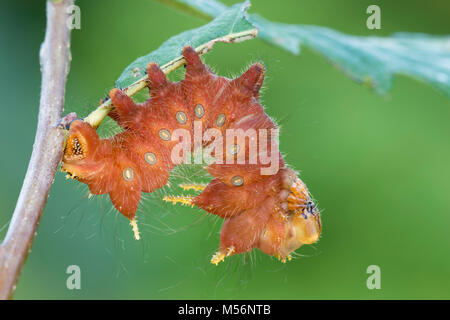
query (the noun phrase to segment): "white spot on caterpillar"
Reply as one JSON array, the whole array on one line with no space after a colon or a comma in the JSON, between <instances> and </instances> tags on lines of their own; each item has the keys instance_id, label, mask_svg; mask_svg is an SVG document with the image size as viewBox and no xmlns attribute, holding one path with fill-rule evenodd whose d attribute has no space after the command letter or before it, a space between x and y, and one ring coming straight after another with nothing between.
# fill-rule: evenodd
<instances>
[{"instance_id":1,"label":"white spot on caterpillar","mask_svg":"<svg viewBox=\"0 0 450 320\"><path fill-rule=\"evenodd\" d=\"M123 178L127 181L129 181L133 180L134 176L134 172L132 168L131 167L127 167L129 168L124 169L122 173Z\"/></svg>"}]
</instances>

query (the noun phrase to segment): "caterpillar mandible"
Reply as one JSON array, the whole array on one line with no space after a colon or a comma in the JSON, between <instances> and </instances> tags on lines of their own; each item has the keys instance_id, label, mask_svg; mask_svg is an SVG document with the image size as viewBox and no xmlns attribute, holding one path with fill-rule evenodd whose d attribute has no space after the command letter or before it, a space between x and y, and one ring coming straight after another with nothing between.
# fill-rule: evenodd
<instances>
[{"instance_id":1,"label":"caterpillar mandible","mask_svg":"<svg viewBox=\"0 0 450 320\"><path fill-rule=\"evenodd\" d=\"M205 187L198 185L189 186L202 191L198 196L166 197L165 201L178 202L195 206L224 219L220 237L220 247L211 260L216 265L227 256L257 249L282 261L290 260L290 253L304 244L312 244L319 239L322 229L320 214L307 188L294 171L285 165L274 135L277 126L265 112L259 101L259 91L263 83L265 70L259 62L254 64L236 80L214 75L201 60L197 52L189 45L181 51L186 63L185 78L178 82L170 82L156 63L149 63L147 71L150 98L138 105L120 89L112 89L109 94L115 109L108 114L125 130L110 138L100 139L95 129L82 120L74 120L70 126L61 169L77 180L88 185L90 192L97 195L108 193L114 207L131 221L133 228L137 230L135 216L142 192L149 193L167 184L170 170L182 162L177 156L181 150L191 151L197 147L210 150L214 159L206 169L215 178ZM200 128L200 132L209 132L209 140L205 138L195 141L195 131ZM266 161L268 156L279 164L274 172L266 173L271 165ZM229 131L245 133L244 137L228 135ZM224 143L220 137L224 135L231 138ZM181 129L187 134L178 135ZM254 131L256 135L247 134Z\"/></svg>"}]
</instances>

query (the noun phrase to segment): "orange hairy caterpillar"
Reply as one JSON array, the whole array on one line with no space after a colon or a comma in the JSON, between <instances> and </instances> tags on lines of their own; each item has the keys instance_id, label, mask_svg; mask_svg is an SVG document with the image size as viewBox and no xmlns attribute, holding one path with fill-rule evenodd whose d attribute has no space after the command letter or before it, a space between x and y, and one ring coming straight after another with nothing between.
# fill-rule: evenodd
<instances>
[{"instance_id":1,"label":"orange hairy caterpillar","mask_svg":"<svg viewBox=\"0 0 450 320\"><path fill-rule=\"evenodd\" d=\"M180 82L170 82L156 63L150 63L147 70L150 98L143 103L137 104L120 89L112 89L109 94L115 108L109 115L125 130L107 139L100 139L93 127L81 120L71 122L61 169L81 182L87 184L92 194L108 194L115 208L132 221L133 227L137 231L135 216L142 192L151 192L167 184L170 170L182 161L173 155L197 147L212 150L211 154L215 159L206 169L215 178L207 185L184 185L183 188L203 191L197 196L164 197L167 201L195 206L224 219L219 249L210 262L217 264L229 255L242 253L256 248L283 261L290 258L290 253L304 244L317 242L321 232L320 214L311 197L307 188L294 171L286 167L274 137L275 124L265 112L259 101L259 93L264 77L264 67L258 63L253 64L244 74L234 80L215 75L202 62L196 51L191 47L185 47L182 52L186 63L186 77ZM273 172L262 173L272 165L264 160L263 153L276 160L278 166ZM244 138L234 135L224 143L219 138L224 135L228 136L229 131L245 133ZM195 134L198 129L202 132L212 132L208 138L195 139ZM251 135L252 130L261 134ZM194 134L194 140L190 139L190 134ZM180 150L180 140L184 143ZM179 135L180 130L187 134Z\"/></svg>"}]
</instances>

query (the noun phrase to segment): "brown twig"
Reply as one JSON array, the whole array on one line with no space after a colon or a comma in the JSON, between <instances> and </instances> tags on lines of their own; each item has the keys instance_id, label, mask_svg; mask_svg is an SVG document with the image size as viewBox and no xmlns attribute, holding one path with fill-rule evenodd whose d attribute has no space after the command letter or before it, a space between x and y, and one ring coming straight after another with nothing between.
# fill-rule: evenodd
<instances>
[{"instance_id":1,"label":"brown twig","mask_svg":"<svg viewBox=\"0 0 450 320\"><path fill-rule=\"evenodd\" d=\"M42 74L42 83L38 123L33 150L25 178L7 234L3 242L0 246L0 299L7 299L12 297L19 274L29 252L52 184L57 167L62 155L64 138L64 131L57 128L62 115L66 80L70 63L70 29L66 24L68 17L67 8L73 4L73 0L65 0L57 1L47 0L47 22L45 38L40 51L40 59Z\"/></svg>"}]
</instances>

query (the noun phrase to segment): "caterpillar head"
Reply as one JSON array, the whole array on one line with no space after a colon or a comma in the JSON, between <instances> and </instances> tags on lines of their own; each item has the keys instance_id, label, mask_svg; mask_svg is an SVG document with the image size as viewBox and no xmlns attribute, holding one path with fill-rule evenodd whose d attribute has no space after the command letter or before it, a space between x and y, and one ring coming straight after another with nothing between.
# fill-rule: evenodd
<instances>
[{"instance_id":1,"label":"caterpillar head","mask_svg":"<svg viewBox=\"0 0 450 320\"><path fill-rule=\"evenodd\" d=\"M259 248L265 253L276 256L283 260L290 257L290 253L296 250L305 244L312 244L318 241L320 236L322 227L320 213L317 207L311 198L310 194L304 183L292 171L285 174L284 189L279 193L283 201L281 206L283 213L276 212L269 220L259 240Z\"/></svg>"},{"instance_id":2,"label":"caterpillar head","mask_svg":"<svg viewBox=\"0 0 450 320\"><path fill-rule=\"evenodd\" d=\"M288 213L290 220L288 224L288 236L287 241L300 242L303 244L310 244L315 243L319 239L321 231L321 222L319 210L313 201L305 184L298 178L296 178L290 189L290 193L288 197Z\"/></svg>"},{"instance_id":3,"label":"caterpillar head","mask_svg":"<svg viewBox=\"0 0 450 320\"><path fill-rule=\"evenodd\" d=\"M279 249L279 257L288 257L290 253L301 247L303 244L312 244L318 241L321 233L321 219L319 211L313 202L309 200L306 204L306 208L296 210L288 215L286 231L285 237L283 242Z\"/></svg>"}]
</instances>

